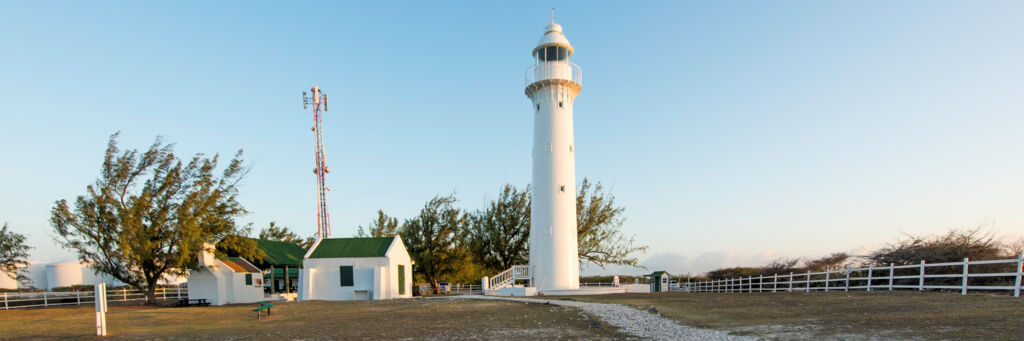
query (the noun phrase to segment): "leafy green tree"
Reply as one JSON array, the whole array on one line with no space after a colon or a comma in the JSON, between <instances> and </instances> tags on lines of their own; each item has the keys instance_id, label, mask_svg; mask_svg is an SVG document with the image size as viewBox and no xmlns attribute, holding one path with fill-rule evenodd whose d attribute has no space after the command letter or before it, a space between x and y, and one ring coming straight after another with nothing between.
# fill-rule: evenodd
<instances>
[{"instance_id":1,"label":"leafy green tree","mask_svg":"<svg viewBox=\"0 0 1024 341\"><path fill-rule=\"evenodd\" d=\"M627 238L622 235L620 229L624 222L624 208L616 206L612 194L604 192L601 183L592 184L585 178L579 187L576 200L578 244L580 262L592 263L601 267L608 265L621 265L638 266L639 262L635 254L647 252L648 246L636 246L634 237Z\"/></svg>"},{"instance_id":2,"label":"leafy green tree","mask_svg":"<svg viewBox=\"0 0 1024 341\"><path fill-rule=\"evenodd\" d=\"M300 245L305 249L308 249L312 244L315 239L311 237L307 238L303 238L288 229L287 227L278 225L272 221L267 228L262 229L259 234L259 239L278 241L293 243Z\"/></svg>"},{"instance_id":3,"label":"leafy green tree","mask_svg":"<svg viewBox=\"0 0 1024 341\"><path fill-rule=\"evenodd\" d=\"M466 236L466 245L475 262L482 265L486 271L502 271L518 264L526 264L528 259L530 224L530 188L521 191L510 184L506 184L498 198L490 202L485 209L475 212L471 217Z\"/></svg>"},{"instance_id":4,"label":"leafy green tree","mask_svg":"<svg viewBox=\"0 0 1024 341\"><path fill-rule=\"evenodd\" d=\"M146 151L133 150L121 151L117 146L118 132L110 137L99 179L93 184L86 187L86 194L78 196L73 207L65 200L58 200L51 211L51 222L57 243L76 252L80 260L87 262L94 271L104 273L145 293L148 303L156 303L154 292L158 282L164 275L184 275L197 265L197 256L205 242L214 242L226 236L238 233L234 218L247 213L236 199L238 184L246 173L240 150L219 175L214 174L218 163L218 155L208 158L198 153L185 163L174 154L172 144L165 144L159 136Z\"/></svg>"},{"instance_id":5,"label":"leafy green tree","mask_svg":"<svg viewBox=\"0 0 1024 341\"><path fill-rule=\"evenodd\" d=\"M32 248L25 243L26 236L13 232L8 229L8 224L5 222L0 230L0 273L14 280L23 280L25 278L21 271L30 264L27 261L28 251Z\"/></svg>"},{"instance_id":6,"label":"leafy green tree","mask_svg":"<svg viewBox=\"0 0 1024 341\"><path fill-rule=\"evenodd\" d=\"M356 237L387 237L396 235L400 230L400 226L397 218L391 217L384 213L383 210L378 210L376 219L370 223L366 231L362 226L359 226Z\"/></svg>"},{"instance_id":7,"label":"leafy green tree","mask_svg":"<svg viewBox=\"0 0 1024 341\"><path fill-rule=\"evenodd\" d=\"M457 272L460 262L465 256L460 242L461 234L467 226L467 215L460 209L455 206L456 198L454 194L447 196L436 196L427 202L418 215L404 222L401 230L403 239L415 263L415 271L437 291L438 287L438 280L445 276L449 276Z\"/></svg>"},{"instance_id":8,"label":"leafy green tree","mask_svg":"<svg viewBox=\"0 0 1024 341\"><path fill-rule=\"evenodd\" d=\"M220 257L241 257L251 262L256 265L260 265L266 256L265 252L258 248L255 240L243 234L234 234L225 236L216 244L216 255Z\"/></svg>"}]
</instances>

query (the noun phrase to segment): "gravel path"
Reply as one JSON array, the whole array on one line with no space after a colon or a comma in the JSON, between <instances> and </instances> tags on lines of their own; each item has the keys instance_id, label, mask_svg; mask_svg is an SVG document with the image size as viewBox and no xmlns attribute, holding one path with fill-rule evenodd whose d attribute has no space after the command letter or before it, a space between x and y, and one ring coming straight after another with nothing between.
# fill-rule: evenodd
<instances>
[{"instance_id":1,"label":"gravel path","mask_svg":"<svg viewBox=\"0 0 1024 341\"><path fill-rule=\"evenodd\" d=\"M595 316L604 322L619 328L621 332L633 335L643 339L660 340L757 340L757 338L731 335L723 331L683 326L670 319L664 317L659 314L633 308L618 304L612 304L559 300L554 300L512 297L501 297L477 295L464 295L455 297L500 300L534 303L544 303L578 308L588 314Z\"/></svg>"}]
</instances>

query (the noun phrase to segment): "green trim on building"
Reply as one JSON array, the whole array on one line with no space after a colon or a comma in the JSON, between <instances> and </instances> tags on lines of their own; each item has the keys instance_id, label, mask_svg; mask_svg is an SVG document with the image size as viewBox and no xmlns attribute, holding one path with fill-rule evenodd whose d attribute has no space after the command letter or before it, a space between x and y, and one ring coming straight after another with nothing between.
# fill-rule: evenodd
<instances>
[{"instance_id":1,"label":"green trim on building","mask_svg":"<svg viewBox=\"0 0 1024 341\"><path fill-rule=\"evenodd\" d=\"M273 277L276 279L284 279L284 268L273 268ZM299 268L293 267L289 267L288 270L289 277L294 278L298 278L299 274ZM271 272L267 271L264 275L264 279L271 279Z\"/></svg>"},{"instance_id":2,"label":"green trim on building","mask_svg":"<svg viewBox=\"0 0 1024 341\"><path fill-rule=\"evenodd\" d=\"M380 237L378 238L336 238L322 239L316 249L311 253L309 258L349 258L372 257L384 257L395 237Z\"/></svg>"},{"instance_id":3,"label":"green trim on building","mask_svg":"<svg viewBox=\"0 0 1024 341\"><path fill-rule=\"evenodd\" d=\"M657 271L649 275L646 276L656 277L660 277L663 275L669 274L665 271Z\"/></svg>"},{"instance_id":4,"label":"green trim on building","mask_svg":"<svg viewBox=\"0 0 1024 341\"><path fill-rule=\"evenodd\" d=\"M353 266L339 266L340 278L340 286L344 287L349 286L354 286Z\"/></svg>"}]
</instances>

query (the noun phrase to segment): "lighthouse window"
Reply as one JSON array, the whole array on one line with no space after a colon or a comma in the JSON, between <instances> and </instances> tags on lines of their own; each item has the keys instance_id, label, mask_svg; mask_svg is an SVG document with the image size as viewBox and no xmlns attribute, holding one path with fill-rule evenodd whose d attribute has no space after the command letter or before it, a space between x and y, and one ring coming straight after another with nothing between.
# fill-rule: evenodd
<instances>
[{"instance_id":1,"label":"lighthouse window","mask_svg":"<svg viewBox=\"0 0 1024 341\"><path fill-rule=\"evenodd\" d=\"M558 104L559 108L562 108L563 106L563 102L560 101Z\"/></svg>"},{"instance_id":2,"label":"lighthouse window","mask_svg":"<svg viewBox=\"0 0 1024 341\"><path fill-rule=\"evenodd\" d=\"M537 50L536 56L539 61L562 61L567 60L569 56L569 52L567 48L559 46L548 46Z\"/></svg>"},{"instance_id":3,"label":"lighthouse window","mask_svg":"<svg viewBox=\"0 0 1024 341\"><path fill-rule=\"evenodd\" d=\"M562 185L560 187L560 192L565 192L565 187L566 186Z\"/></svg>"},{"instance_id":4,"label":"lighthouse window","mask_svg":"<svg viewBox=\"0 0 1024 341\"><path fill-rule=\"evenodd\" d=\"M539 110L539 104L536 104L536 110L540 111Z\"/></svg>"}]
</instances>

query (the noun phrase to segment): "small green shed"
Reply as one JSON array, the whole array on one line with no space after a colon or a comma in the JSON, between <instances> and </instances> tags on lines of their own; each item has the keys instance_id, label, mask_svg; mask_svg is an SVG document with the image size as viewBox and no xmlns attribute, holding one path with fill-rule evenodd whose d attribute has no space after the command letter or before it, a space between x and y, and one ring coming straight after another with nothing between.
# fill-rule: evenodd
<instances>
[{"instance_id":1,"label":"small green shed","mask_svg":"<svg viewBox=\"0 0 1024 341\"><path fill-rule=\"evenodd\" d=\"M644 277L650 277L650 292L658 292L669 291L670 275L665 271L657 271Z\"/></svg>"}]
</instances>

